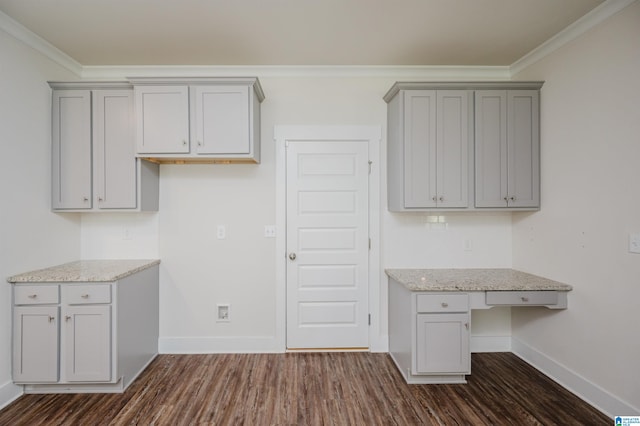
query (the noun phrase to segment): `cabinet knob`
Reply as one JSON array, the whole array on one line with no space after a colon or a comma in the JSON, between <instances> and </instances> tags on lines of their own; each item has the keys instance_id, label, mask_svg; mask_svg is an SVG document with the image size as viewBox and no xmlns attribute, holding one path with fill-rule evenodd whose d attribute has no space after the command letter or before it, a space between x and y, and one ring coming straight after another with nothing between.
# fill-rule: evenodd
<instances>
[{"instance_id":1,"label":"cabinet knob","mask_svg":"<svg viewBox=\"0 0 640 426\"><path fill-rule=\"evenodd\" d=\"M289 257L290 260L294 261L296 258L297 257L295 253L291 252L293 253L290 253L288 257Z\"/></svg>"},{"instance_id":2,"label":"cabinet knob","mask_svg":"<svg viewBox=\"0 0 640 426\"><path fill-rule=\"evenodd\" d=\"M55 322L55 317L53 316L49 316L48 319L49 323L53 322L54 320Z\"/></svg>"},{"instance_id":3,"label":"cabinet knob","mask_svg":"<svg viewBox=\"0 0 640 426\"><path fill-rule=\"evenodd\" d=\"M529 298L527 297L521 297L522 302L529 302Z\"/></svg>"},{"instance_id":4,"label":"cabinet knob","mask_svg":"<svg viewBox=\"0 0 640 426\"><path fill-rule=\"evenodd\" d=\"M514 196L510 197L511 202L512 201L515 201L517 199L515 198L517 197Z\"/></svg>"},{"instance_id":5,"label":"cabinet knob","mask_svg":"<svg viewBox=\"0 0 640 426\"><path fill-rule=\"evenodd\" d=\"M444 302L442 302L441 305L443 308L447 308L449 306L448 303Z\"/></svg>"},{"instance_id":6,"label":"cabinet knob","mask_svg":"<svg viewBox=\"0 0 640 426\"><path fill-rule=\"evenodd\" d=\"M83 197L83 202L88 202L89 201L88 197L84 196L86 197Z\"/></svg>"},{"instance_id":7,"label":"cabinet knob","mask_svg":"<svg viewBox=\"0 0 640 426\"><path fill-rule=\"evenodd\" d=\"M504 201L508 202L508 197L505 196L504 199Z\"/></svg>"},{"instance_id":8,"label":"cabinet knob","mask_svg":"<svg viewBox=\"0 0 640 426\"><path fill-rule=\"evenodd\" d=\"M102 197L98 197L98 201L101 202L103 202L104 201Z\"/></svg>"},{"instance_id":9,"label":"cabinet knob","mask_svg":"<svg viewBox=\"0 0 640 426\"><path fill-rule=\"evenodd\" d=\"M37 298L37 294L30 294L32 295L28 295L28 298L32 299L36 299Z\"/></svg>"},{"instance_id":10,"label":"cabinet knob","mask_svg":"<svg viewBox=\"0 0 640 426\"><path fill-rule=\"evenodd\" d=\"M89 297L89 294L83 294L82 293L81 298L86 299L90 298Z\"/></svg>"},{"instance_id":11,"label":"cabinet knob","mask_svg":"<svg viewBox=\"0 0 640 426\"><path fill-rule=\"evenodd\" d=\"M197 142L198 146L202 146L202 142L200 141Z\"/></svg>"},{"instance_id":12,"label":"cabinet knob","mask_svg":"<svg viewBox=\"0 0 640 426\"><path fill-rule=\"evenodd\" d=\"M444 201L444 197L442 196L440 196L439 199L440 202L443 202Z\"/></svg>"},{"instance_id":13,"label":"cabinet knob","mask_svg":"<svg viewBox=\"0 0 640 426\"><path fill-rule=\"evenodd\" d=\"M68 321L71 319L71 316L67 315L66 317L65 315L65 320Z\"/></svg>"},{"instance_id":14,"label":"cabinet knob","mask_svg":"<svg viewBox=\"0 0 640 426\"><path fill-rule=\"evenodd\" d=\"M187 141L185 140L182 141L183 146L187 146Z\"/></svg>"},{"instance_id":15,"label":"cabinet knob","mask_svg":"<svg viewBox=\"0 0 640 426\"><path fill-rule=\"evenodd\" d=\"M435 195L433 198L432 196L432 201L436 202L437 201L437 197Z\"/></svg>"}]
</instances>

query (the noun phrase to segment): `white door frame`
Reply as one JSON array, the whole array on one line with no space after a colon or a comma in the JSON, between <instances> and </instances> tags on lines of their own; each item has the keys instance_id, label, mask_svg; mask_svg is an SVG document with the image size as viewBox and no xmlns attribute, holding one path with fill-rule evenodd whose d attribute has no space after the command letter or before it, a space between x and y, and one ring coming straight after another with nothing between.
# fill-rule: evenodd
<instances>
[{"instance_id":1,"label":"white door frame","mask_svg":"<svg viewBox=\"0 0 640 426\"><path fill-rule=\"evenodd\" d=\"M372 163L369 185L369 233L371 240L371 249L369 253L369 310L371 314L371 324L369 328L369 346L371 352L386 352L386 341L382 335L380 322L382 318L380 275L380 156L381 127L379 125L367 126L331 126L299 125L283 126L277 125L273 127L276 149L276 323L275 344L278 351L286 352L286 248L286 154L285 145L287 141L368 141L370 159Z\"/></svg>"}]
</instances>

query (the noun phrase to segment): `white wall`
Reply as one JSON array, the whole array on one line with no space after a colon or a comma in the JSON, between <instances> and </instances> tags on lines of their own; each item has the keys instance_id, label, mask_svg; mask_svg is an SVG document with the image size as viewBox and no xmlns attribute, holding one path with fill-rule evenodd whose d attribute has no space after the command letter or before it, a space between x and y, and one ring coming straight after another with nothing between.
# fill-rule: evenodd
<instances>
[{"instance_id":1,"label":"white wall","mask_svg":"<svg viewBox=\"0 0 640 426\"><path fill-rule=\"evenodd\" d=\"M276 224L276 167L273 125L380 125L386 135L386 104L381 97L397 79L393 78L339 77L278 77L258 75L266 95L262 108L262 163L258 165L160 165L160 212L133 220L127 216L101 215L84 215L82 222L83 257L149 257L153 252L153 230L157 225L161 263L161 351L182 352L239 350L246 351L282 350L275 346L276 322L276 264L275 239L264 238L264 225ZM447 225L427 225L428 215L392 213L386 212L385 154L386 136L383 136L381 165L383 172L382 267L511 267L511 215L503 213L450 214L443 217ZM473 335L510 336L509 309L495 309L474 314ZM378 317L383 340L387 333L386 294L386 276L380 271L382 278L381 311ZM215 307L217 303L231 303L232 322L215 323ZM227 237L223 241L216 238L216 225L226 225ZM464 239L472 240L472 251L463 251ZM127 228L131 239L123 240Z\"/></svg>"},{"instance_id":2,"label":"white wall","mask_svg":"<svg viewBox=\"0 0 640 426\"><path fill-rule=\"evenodd\" d=\"M640 3L636 2L611 18L519 74L518 79L546 80L541 94L542 210L536 213L515 215L513 222L514 267L571 284L575 288L569 295L569 310L550 314L542 309L513 309L513 335L522 345L522 352L540 360L541 365L557 363L576 373L573 382L579 383L582 378L636 408L625 413L613 403L600 407L611 414L639 414L640 410L640 339L638 315L640 296L640 254L628 254L628 234L640 231ZM592 396L606 401L606 395Z\"/></svg>"},{"instance_id":3,"label":"white wall","mask_svg":"<svg viewBox=\"0 0 640 426\"><path fill-rule=\"evenodd\" d=\"M58 215L50 211L51 184L50 145L51 134L50 111L51 96L47 80L69 80L78 78L0 29L0 158L2 162L0 169L0 192L2 199L0 210L0 281L14 274L78 259L80 254L80 221L78 215ZM22 391L11 383L11 286L0 282L0 362L0 407Z\"/></svg>"}]
</instances>

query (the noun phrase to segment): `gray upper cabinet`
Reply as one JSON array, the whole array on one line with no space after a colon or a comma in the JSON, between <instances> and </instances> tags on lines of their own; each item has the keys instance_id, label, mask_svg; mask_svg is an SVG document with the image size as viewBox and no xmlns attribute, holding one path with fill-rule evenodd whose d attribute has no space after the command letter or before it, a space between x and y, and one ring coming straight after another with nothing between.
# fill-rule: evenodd
<instances>
[{"instance_id":1,"label":"gray upper cabinet","mask_svg":"<svg viewBox=\"0 0 640 426\"><path fill-rule=\"evenodd\" d=\"M91 138L91 90L55 90L52 97L52 209L92 209L92 184L91 167L92 161Z\"/></svg>"},{"instance_id":2,"label":"gray upper cabinet","mask_svg":"<svg viewBox=\"0 0 640 426\"><path fill-rule=\"evenodd\" d=\"M537 210L540 204L539 95L543 82L396 82L383 98L388 103L387 148L387 176L388 210L393 211L468 210Z\"/></svg>"},{"instance_id":3,"label":"gray upper cabinet","mask_svg":"<svg viewBox=\"0 0 640 426\"><path fill-rule=\"evenodd\" d=\"M389 210L396 211L430 208L465 208L468 204L468 155L470 142L469 135L469 92L465 90L402 90L389 102L388 145L388 188Z\"/></svg>"},{"instance_id":4,"label":"gray upper cabinet","mask_svg":"<svg viewBox=\"0 0 640 426\"><path fill-rule=\"evenodd\" d=\"M87 83L50 83L54 89L52 96L52 208L56 211L154 211L158 209L158 165L144 162L136 158L134 145L133 92L129 84L104 84L94 87Z\"/></svg>"},{"instance_id":5,"label":"gray upper cabinet","mask_svg":"<svg viewBox=\"0 0 640 426\"><path fill-rule=\"evenodd\" d=\"M475 206L479 208L495 208L499 207L522 208L538 208L540 203L539 174L540 167L539 136L539 90L480 90L475 92Z\"/></svg>"},{"instance_id":6,"label":"gray upper cabinet","mask_svg":"<svg viewBox=\"0 0 640 426\"><path fill-rule=\"evenodd\" d=\"M176 79L137 78L131 80L134 85L137 128L136 136L137 156L161 163L166 162L237 162L260 163L260 103L265 98L257 78L210 78Z\"/></svg>"}]
</instances>

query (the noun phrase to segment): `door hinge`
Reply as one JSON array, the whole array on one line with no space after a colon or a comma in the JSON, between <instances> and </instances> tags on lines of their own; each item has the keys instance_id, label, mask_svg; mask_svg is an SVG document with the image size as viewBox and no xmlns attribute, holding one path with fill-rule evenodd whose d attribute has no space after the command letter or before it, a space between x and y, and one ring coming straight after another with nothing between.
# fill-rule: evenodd
<instances>
[{"instance_id":1,"label":"door hinge","mask_svg":"<svg viewBox=\"0 0 640 426\"><path fill-rule=\"evenodd\" d=\"M371 174L372 170L372 161L370 160L368 161L369 169L369 174Z\"/></svg>"},{"instance_id":2,"label":"door hinge","mask_svg":"<svg viewBox=\"0 0 640 426\"><path fill-rule=\"evenodd\" d=\"M368 314L368 324L370 327L371 323L371 314Z\"/></svg>"},{"instance_id":3,"label":"door hinge","mask_svg":"<svg viewBox=\"0 0 640 426\"><path fill-rule=\"evenodd\" d=\"M368 247L370 251L371 249L371 238L369 238L368 241Z\"/></svg>"}]
</instances>

